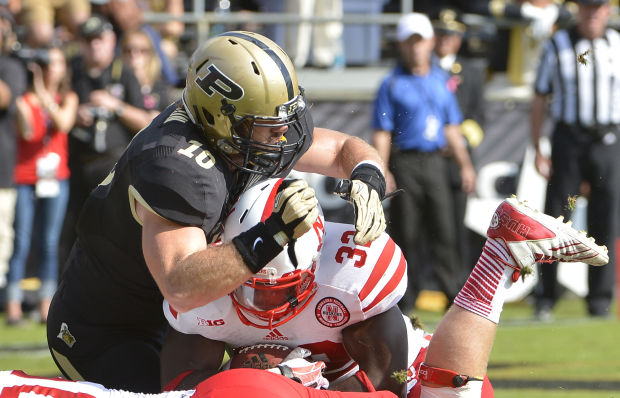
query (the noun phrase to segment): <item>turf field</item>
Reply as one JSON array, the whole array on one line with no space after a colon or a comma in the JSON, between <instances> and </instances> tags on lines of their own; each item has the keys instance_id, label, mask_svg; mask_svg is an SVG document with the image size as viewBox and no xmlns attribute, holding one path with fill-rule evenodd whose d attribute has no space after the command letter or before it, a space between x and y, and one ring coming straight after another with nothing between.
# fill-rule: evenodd
<instances>
[{"instance_id":1,"label":"turf field","mask_svg":"<svg viewBox=\"0 0 620 398\"><path fill-rule=\"evenodd\" d=\"M615 319L595 320L587 317L583 300L576 298L569 298L560 302L555 314L555 321L547 323L532 322L531 317L531 305L524 302L507 304L504 309L489 368L488 375L494 385L497 398L536 397L553 398L620 398L620 321ZM3 316L0 320L0 370L21 369L33 375L56 376L58 372L49 355L45 341L45 327L33 321L19 328L5 328ZM434 328L441 316L439 312L423 311L417 314L429 331Z\"/></svg>"}]
</instances>

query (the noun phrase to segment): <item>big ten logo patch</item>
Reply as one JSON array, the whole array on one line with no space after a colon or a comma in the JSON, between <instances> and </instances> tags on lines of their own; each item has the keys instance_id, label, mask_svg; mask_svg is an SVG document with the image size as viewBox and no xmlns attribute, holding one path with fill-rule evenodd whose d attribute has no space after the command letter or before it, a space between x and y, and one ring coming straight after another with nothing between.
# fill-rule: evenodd
<instances>
[{"instance_id":1,"label":"big ten logo patch","mask_svg":"<svg viewBox=\"0 0 620 398\"><path fill-rule=\"evenodd\" d=\"M347 323L350 318L349 312L343 303L336 298L326 297L319 301L315 309L315 315L318 321L325 326L330 327L338 327Z\"/></svg>"}]
</instances>

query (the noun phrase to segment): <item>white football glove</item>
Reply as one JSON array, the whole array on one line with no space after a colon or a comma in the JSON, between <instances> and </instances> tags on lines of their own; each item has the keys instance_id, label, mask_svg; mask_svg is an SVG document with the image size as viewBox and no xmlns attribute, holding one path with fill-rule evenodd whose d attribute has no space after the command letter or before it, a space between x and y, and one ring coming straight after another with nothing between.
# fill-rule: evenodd
<instances>
[{"instance_id":1,"label":"white football glove","mask_svg":"<svg viewBox=\"0 0 620 398\"><path fill-rule=\"evenodd\" d=\"M386 223L381 200L377 191L371 188L365 183L359 180L351 180L352 185L350 195L351 200L353 203L355 211L355 222L356 232L354 236L355 243L362 245L368 242L377 239L386 228Z\"/></svg>"},{"instance_id":2,"label":"white football glove","mask_svg":"<svg viewBox=\"0 0 620 398\"><path fill-rule=\"evenodd\" d=\"M353 203L355 212L355 221L356 233L354 237L355 244L363 245L378 238L385 229L386 225L382 202L386 187L385 179L378 167L368 163L362 163L353 170L350 180L341 180L334 193L340 196L344 199Z\"/></svg>"},{"instance_id":3,"label":"white football glove","mask_svg":"<svg viewBox=\"0 0 620 398\"><path fill-rule=\"evenodd\" d=\"M296 180L284 180L278 189L273 208L273 213L265 223L274 222L281 230L273 237L283 246L290 241L298 238L311 229L319 214L317 205L318 201L313 188L309 187L305 180L298 179ZM269 220L273 218L277 220Z\"/></svg>"},{"instance_id":4,"label":"white football glove","mask_svg":"<svg viewBox=\"0 0 620 398\"><path fill-rule=\"evenodd\" d=\"M327 389L329 386L329 382L323 375L323 371L327 365L322 361L311 362L303 358L310 356L310 351L301 347L297 347L290 353L284 359L276 368L266 369L270 372L283 375L302 384L307 387L318 389Z\"/></svg>"}]
</instances>

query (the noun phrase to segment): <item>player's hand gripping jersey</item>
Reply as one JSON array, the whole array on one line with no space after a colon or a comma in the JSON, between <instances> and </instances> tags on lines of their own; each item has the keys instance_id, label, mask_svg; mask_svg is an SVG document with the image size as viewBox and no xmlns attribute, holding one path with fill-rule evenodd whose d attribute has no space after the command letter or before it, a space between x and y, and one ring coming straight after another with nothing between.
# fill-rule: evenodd
<instances>
[{"instance_id":1,"label":"player's hand gripping jersey","mask_svg":"<svg viewBox=\"0 0 620 398\"><path fill-rule=\"evenodd\" d=\"M165 301L163 305L165 314L170 324L178 331L188 334L199 334L209 339L224 342L234 348L260 343L274 343L287 345L292 348L301 346L310 350L314 361L321 360L327 364L325 375L332 385L355 374L359 366L345 351L342 332L346 327L367 320L396 306L406 289L406 262L400 249L387 234L383 233L376 241L362 245L356 245L353 240L355 229L354 225L324 222L320 216L313 229L296 241L294 250L299 265L289 268L295 272L315 272L313 281L303 283L296 300L296 312L291 315L282 312L280 317L267 317L243 304L250 294L247 286L239 288L232 293L209 304L184 313L179 313ZM429 335L421 330L413 328L410 321L405 318L408 342L402 344L402 350L408 350L408 362L410 366L408 381L408 392L417 383L416 370L423 358L423 352L429 341ZM230 220L244 203L236 205L225 226L225 235L234 233L234 226L230 225ZM276 189L270 181L263 183L264 189ZM290 257L290 251L285 250L282 255ZM243 194L248 196L256 187ZM276 277L279 271L273 270Z\"/></svg>"}]
</instances>

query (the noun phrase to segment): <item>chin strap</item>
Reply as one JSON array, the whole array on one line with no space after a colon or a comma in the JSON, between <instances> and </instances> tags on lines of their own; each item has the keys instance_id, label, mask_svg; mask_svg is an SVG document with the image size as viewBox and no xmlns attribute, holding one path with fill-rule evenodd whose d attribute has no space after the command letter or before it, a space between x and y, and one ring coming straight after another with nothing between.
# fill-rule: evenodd
<instances>
[{"instance_id":1,"label":"chin strap","mask_svg":"<svg viewBox=\"0 0 620 398\"><path fill-rule=\"evenodd\" d=\"M484 378L477 378L459 374L453 371L445 369L427 366L424 362L420 366L418 373L420 380L424 382L436 384L445 387L452 387L456 388L464 386L470 381L478 381L482 382Z\"/></svg>"},{"instance_id":2,"label":"chin strap","mask_svg":"<svg viewBox=\"0 0 620 398\"><path fill-rule=\"evenodd\" d=\"M357 371L355 375L359 381L360 381L367 390L369 392L375 392L376 390L364 370L363 372L361 369Z\"/></svg>"},{"instance_id":3,"label":"chin strap","mask_svg":"<svg viewBox=\"0 0 620 398\"><path fill-rule=\"evenodd\" d=\"M170 391L174 391L181 383L181 382L191 374L195 372L195 370L191 369L183 372L178 375L167 384L166 385L162 390L163 392Z\"/></svg>"}]
</instances>

